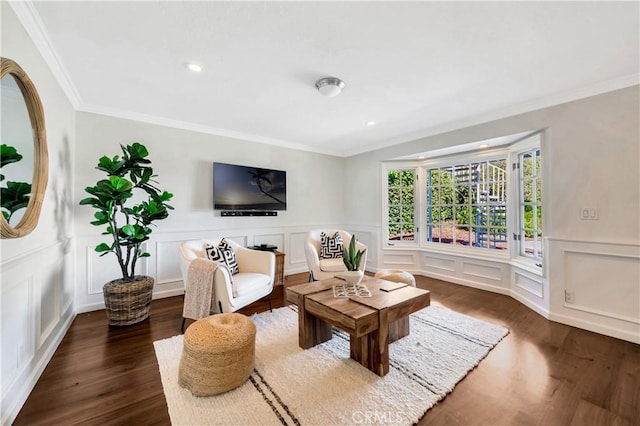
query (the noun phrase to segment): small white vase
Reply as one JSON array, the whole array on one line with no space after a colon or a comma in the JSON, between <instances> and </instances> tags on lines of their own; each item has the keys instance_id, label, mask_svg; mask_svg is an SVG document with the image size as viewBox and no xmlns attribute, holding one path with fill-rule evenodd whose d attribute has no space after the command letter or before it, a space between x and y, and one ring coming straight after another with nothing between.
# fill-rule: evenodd
<instances>
[{"instance_id":1,"label":"small white vase","mask_svg":"<svg viewBox=\"0 0 640 426\"><path fill-rule=\"evenodd\" d=\"M364 272L360 270L356 271L346 271L341 273L340 276L345 279L346 283L350 285L355 285L359 284L362 279L364 275Z\"/></svg>"}]
</instances>

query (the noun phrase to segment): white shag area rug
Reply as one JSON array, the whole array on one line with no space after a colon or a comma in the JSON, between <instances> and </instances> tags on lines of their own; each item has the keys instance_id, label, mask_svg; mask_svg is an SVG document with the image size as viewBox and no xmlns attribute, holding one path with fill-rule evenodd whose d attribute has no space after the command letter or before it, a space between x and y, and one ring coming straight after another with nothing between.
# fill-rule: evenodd
<instances>
[{"instance_id":1,"label":"white shag area rug","mask_svg":"<svg viewBox=\"0 0 640 426\"><path fill-rule=\"evenodd\" d=\"M390 345L390 372L383 377L379 377L349 357L349 335L335 329L331 340L308 350L299 349L297 311L294 305L252 316L257 327L255 370L247 382L234 390L212 397L198 398L178 385L178 371L183 343L182 335L154 342L169 414L173 425L303 425L412 424L418 421L435 403L444 398L467 373L475 367L508 332L506 328L481 321L441 307L431 306L411 315L409 335Z\"/></svg>"}]
</instances>

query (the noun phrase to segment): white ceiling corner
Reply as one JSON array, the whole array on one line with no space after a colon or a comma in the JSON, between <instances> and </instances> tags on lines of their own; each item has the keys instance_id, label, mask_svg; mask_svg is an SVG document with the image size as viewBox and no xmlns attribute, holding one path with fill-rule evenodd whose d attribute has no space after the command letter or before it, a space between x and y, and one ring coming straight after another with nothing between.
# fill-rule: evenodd
<instances>
[{"instance_id":1,"label":"white ceiling corner","mask_svg":"<svg viewBox=\"0 0 640 426\"><path fill-rule=\"evenodd\" d=\"M50 39L46 31L38 13L31 1L8 0L9 3L45 61L48 65L73 107L77 110L81 104L81 98L64 65L57 54L56 49Z\"/></svg>"},{"instance_id":2,"label":"white ceiling corner","mask_svg":"<svg viewBox=\"0 0 640 426\"><path fill-rule=\"evenodd\" d=\"M347 156L639 84L639 4L635 2L334 2L329 9L324 2L204 2L9 1L75 108L79 110L332 155ZM324 98L313 88L317 78L335 76L347 82L343 93L334 98ZM198 75L188 73L183 64L192 59L204 65L204 71ZM377 121L376 126L366 126L368 120Z\"/></svg>"}]
</instances>

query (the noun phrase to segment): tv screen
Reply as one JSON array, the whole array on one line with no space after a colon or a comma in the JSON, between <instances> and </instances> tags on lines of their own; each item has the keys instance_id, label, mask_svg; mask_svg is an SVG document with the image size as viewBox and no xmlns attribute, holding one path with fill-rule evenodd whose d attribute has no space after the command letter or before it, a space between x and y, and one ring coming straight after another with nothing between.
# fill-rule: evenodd
<instances>
[{"instance_id":1,"label":"tv screen","mask_svg":"<svg viewBox=\"0 0 640 426\"><path fill-rule=\"evenodd\" d=\"M259 210L263 211L274 210L286 210L286 172L283 171L215 162L213 168L214 210Z\"/></svg>"}]
</instances>

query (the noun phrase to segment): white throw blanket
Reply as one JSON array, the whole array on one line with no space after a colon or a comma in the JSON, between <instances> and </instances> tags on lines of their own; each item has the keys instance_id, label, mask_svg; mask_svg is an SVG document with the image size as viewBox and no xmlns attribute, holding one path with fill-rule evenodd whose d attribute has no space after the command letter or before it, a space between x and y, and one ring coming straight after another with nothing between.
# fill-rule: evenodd
<instances>
[{"instance_id":1,"label":"white throw blanket","mask_svg":"<svg viewBox=\"0 0 640 426\"><path fill-rule=\"evenodd\" d=\"M183 317L197 320L210 315L211 305L214 290L213 282L214 274L219 266L218 262L212 261L202 258L196 258L191 261L187 274L187 281L185 289L185 293L183 309Z\"/></svg>"}]
</instances>

